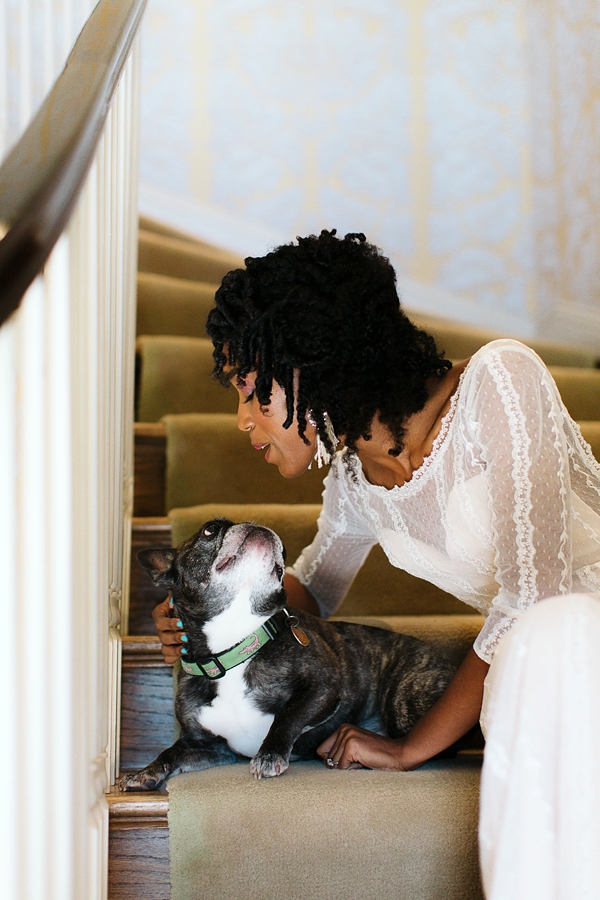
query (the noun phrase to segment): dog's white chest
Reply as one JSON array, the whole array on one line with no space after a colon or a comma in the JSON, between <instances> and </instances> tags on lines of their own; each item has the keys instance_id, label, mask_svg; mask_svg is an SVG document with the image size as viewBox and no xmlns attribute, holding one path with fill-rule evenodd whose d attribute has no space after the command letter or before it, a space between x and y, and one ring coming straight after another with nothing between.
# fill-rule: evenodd
<instances>
[{"instance_id":1,"label":"dog's white chest","mask_svg":"<svg viewBox=\"0 0 600 900\"><path fill-rule=\"evenodd\" d=\"M242 665L230 670L217 684L218 693L211 705L202 707L197 716L201 725L215 734L224 737L235 752L251 758L257 753L273 721L274 715L264 713L255 706L250 695L246 694L247 688L243 675L246 666Z\"/></svg>"}]
</instances>

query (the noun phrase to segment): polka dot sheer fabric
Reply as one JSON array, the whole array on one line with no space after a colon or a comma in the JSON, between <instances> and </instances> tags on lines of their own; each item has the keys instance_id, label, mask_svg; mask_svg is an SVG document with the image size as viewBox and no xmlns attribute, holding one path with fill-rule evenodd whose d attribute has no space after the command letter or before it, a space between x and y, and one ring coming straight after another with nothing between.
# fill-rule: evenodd
<instances>
[{"instance_id":1,"label":"polka dot sheer fabric","mask_svg":"<svg viewBox=\"0 0 600 900\"><path fill-rule=\"evenodd\" d=\"M392 564L433 583L479 610L487 618L473 648L481 658L490 663L497 645L522 613L538 600L575 591L586 593L600 590L600 468L564 406L554 382L544 364L534 352L515 340L497 340L480 349L467 364L430 454L408 483L390 490L368 483L356 458L350 473L339 452L325 481L324 503L317 536L296 562L293 572L315 597L324 615L331 615L341 603L353 579L374 544L380 543Z\"/></svg>"}]
</instances>

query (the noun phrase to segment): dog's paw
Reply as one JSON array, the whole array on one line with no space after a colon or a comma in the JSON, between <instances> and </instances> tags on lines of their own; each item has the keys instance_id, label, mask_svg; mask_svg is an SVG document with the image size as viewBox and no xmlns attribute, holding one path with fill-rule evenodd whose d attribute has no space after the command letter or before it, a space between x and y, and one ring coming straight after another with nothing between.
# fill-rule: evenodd
<instances>
[{"instance_id":1,"label":"dog's paw","mask_svg":"<svg viewBox=\"0 0 600 900\"><path fill-rule=\"evenodd\" d=\"M145 791L150 791L155 790L162 786L165 780L165 775L148 769L145 769L123 776L117 783L119 790L124 792Z\"/></svg>"},{"instance_id":2,"label":"dog's paw","mask_svg":"<svg viewBox=\"0 0 600 900\"><path fill-rule=\"evenodd\" d=\"M258 753L250 762L250 771L258 779L265 777L274 777L282 774L289 768L289 760L274 752Z\"/></svg>"}]
</instances>

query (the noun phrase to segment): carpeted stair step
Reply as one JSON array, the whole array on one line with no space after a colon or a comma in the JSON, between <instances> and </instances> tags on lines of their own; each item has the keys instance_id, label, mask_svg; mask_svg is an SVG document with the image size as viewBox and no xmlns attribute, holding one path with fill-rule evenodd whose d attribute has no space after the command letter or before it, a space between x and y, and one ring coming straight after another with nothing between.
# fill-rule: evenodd
<instances>
[{"instance_id":1,"label":"carpeted stair step","mask_svg":"<svg viewBox=\"0 0 600 900\"><path fill-rule=\"evenodd\" d=\"M236 522L253 521L274 529L280 536L286 549L288 562L293 563L303 548L309 544L316 532L320 504L228 504L222 502L172 510L168 518L134 519L132 537L131 582L130 590L128 634L152 634L154 630L151 614L156 604L165 599L165 590L154 586L137 561L136 552L147 547L177 546L210 519L220 515L228 517ZM475 613L460 601L435 586L391 565L380 547L376 546L371 551L351 587L339 611L342 616L363 615L468 615Z\"/></svg>"},{"instance_id":2,"label":"carpeted stair step","mask_svg":"<svg viewBox=\"0 0 600 900\"><path fill-rule=\"evenodd\" d=\"M211 503L320 503L326 469L319 470L316 465L297 478L283 479L276 466L264 463L264 452L253 449L248 435L238 429L236 416L229 414L189 414L164 417L163 422L167 434L166 454L165 509Z\"/></svg>"},{"instance_id":3,"label":"carpeted stair step","mask_svg":"<svg viewBox=\"0 0 600 900\"><path fill-rule=\"evenodd\" d=\"M244 267L244 259L226 251L174 237L159 234L149 231L140 230L138 241L138 271L155 273L177 278L218 284L226 273L233 269Z\"/></svg>"},{"instance_id":4,"label":"carpeted stair step","mask_svg":"<svg viewBox=\"0 0 600 900\"><path fill-rule=\"evenodd\" d=\"M223 414L192 414L182 417L171 417L160 423L135 423L135 452L134 516L142 517L166 515L167 509L167 421L170 431L182 430L182 439L178 450L171 453L172 479L177 479L179 485L168 492L170 506L182 507L211 502L222 496L224 500L230 496L231 479L239 464L241 471L251 473L251 477L242 480L240 497L234 497L234 501L255 502L269 500L269 496L260 495L260 484L271 485L267 489L278 502L292 502L285 499L287 490L295 492L301 483L287 482L276 476L272 486L269 477L270 469L265 465L261 455L249 447L247 437L238 432L235 415ZM600 421L579 421L584 439L590 444L594 457L600 462ZM320 503L320 487L316 478L314 492L308 499ZM221 482L225 493L220 495ZM322 478L326 470L321 470Z\"/></svg>"},{"instance_id":5,"label":"carpeted stair step","mask_svg":"<svg viewBox=\"0 0 600 900\"><path fill-rule=\"evenodd\" d=\"M156 335L194 337L206 337L205 325L208 313L214 306L214 297L218 284L189 280L151 273L139 272L137 279L137 321L136 326L138 335Z\"/></svg>"},{"instance_id":6,"label":"carpeted stair step","mask_svg":"<svg viewBox=\"0 0 600 900\"><path fill-rule=\"evenodd\" d=\"M294 763L282 778L257 782L249 773L247 762L172 778L166 792L121 795L114 789L108 797L110 830L109 893L111 900L165 900L169 895L169 853L171 857L172 900L192 900L217 893L224 900L242 897L263 900L301 900L326 896L330 900L391 896L415 900L480 900L476 836L480 752L462 752L454 760L435 761L412 773L358 772L332 773L320 763ZM124 640L122 753L123 771L142 766L173 741L171 670L162 661L156 638ZM361 620L431 640L458 665L470 646L482 622L478 616L411 616ZM315 855L315 838L322 849Z\"/></svg>"},{"instance_id":7,"label":"carpeted stair step","mask_svg":"<svg viewBox=\"0 0 600 900\"><path fill-rule=\"evenodd\" d=\"M227 390L210 377L213 368L212 343L207 339L187 337L153 336L143 336L138 338L136 346L137 362L136 393L136 420L144 422L158 422L164 415L195 412L235 412L237 408L237 395L234 389Z\"/></svg>"},{"instance_id":8,"label":"carpeted stair step","mask_svg":"<svg viewBox=\"0 0 600 900\"><path fill-rule=\"evenodd\" d=\"M464 324L440 317L427 315L407 310L408 315L415 324L432 334L439 348L444 351L446 357L455 360L462 360L472 355L481 347L494 340L512 336L499 331ZM547 366L597 368L599 364L598 355L594 351L561 342L540 340L533 338L517 338L534 349Z\"/></svg>"},{"instance_id":9,"label":"carpeted stair step","mask_svg":"<svg viewBox=\"0 0 600 900\"><path fill-rule=\"evenodd\" d=\"M461 753L456 759L431 762L412 773L360 770L330 771L320 762L295 762L282 777L258 781L249 776L247 765L240 764L177 776L169 786L169 811L172 900L192 900L213 896L226 900L392 900L482 900L478 867L477 824L480 757Z\"/></svg>"},{"instance_id":10,"label":"carpeted stair step","mask_svg":"<svg viewBox=\"0 0 600 900\"><path fill-rule=\"evenodd\" d=\"M213 367L211 341L199 338L146 336L138 338L137 350L140 360L137 415L137 421L157 421L165 415L187 412L233 411L236 399L234 391L228 391L209 378ZM549 369L556 382L564 402L572 417L577 420L600 420L600 369L550 365ZM218 399L219 389L224 396Z\"/></svg>"},{"instance_id":11,"label":"carpeted stair step","mask_svg":"<svg viewBox=\"0 0 600 900\"><path fill-rule=\"evenodd\" d=\"M139 230L184 241L191 244L201 246L209 250L213 250L219 253L223 253L223 248L212 243L199 239L188 232L168 225L160 221L144 215L139 215Z\"/></svg>"}]
</instances>

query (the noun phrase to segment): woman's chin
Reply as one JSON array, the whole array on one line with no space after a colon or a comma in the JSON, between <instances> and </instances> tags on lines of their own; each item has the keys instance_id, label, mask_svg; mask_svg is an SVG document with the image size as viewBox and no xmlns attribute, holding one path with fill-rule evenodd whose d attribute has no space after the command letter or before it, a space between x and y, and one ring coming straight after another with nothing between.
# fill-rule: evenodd
<instances>
[{"instance_id":1,"label":"woman's chin","mask_svg":"<svg viewBox=\"0 0 600 900\"><path fill-rule=\"evenodd\" d=\"M277 466L278 469L281 476L287 479L292 479L303 475L308 469L310 463L291 462L287 460L267 460L265 456L266 461Z\"/></svg>"}]
</instances>

